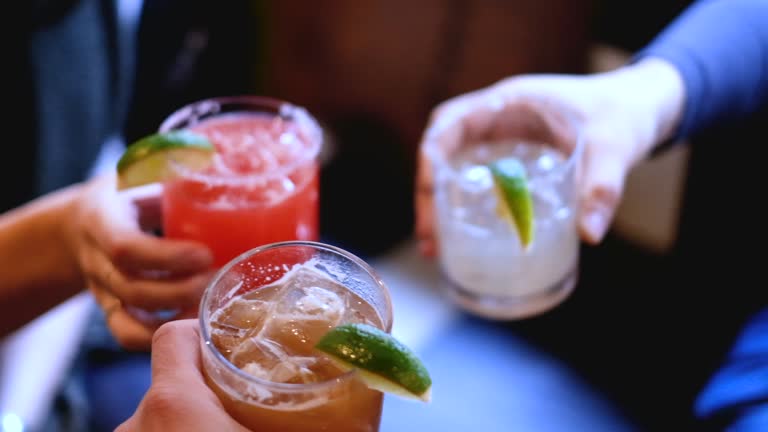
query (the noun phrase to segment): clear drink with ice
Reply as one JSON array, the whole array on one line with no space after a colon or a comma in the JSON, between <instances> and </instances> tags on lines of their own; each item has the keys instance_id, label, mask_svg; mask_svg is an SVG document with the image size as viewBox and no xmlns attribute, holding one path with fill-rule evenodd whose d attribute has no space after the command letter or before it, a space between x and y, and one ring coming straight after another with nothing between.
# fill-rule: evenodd
<instances>
[{"instance_id":1,"label":"clear drink with ice","mask_svg":"<svg viewBox=\"0 0 768 432\"><path fill-rule=\"evenodd\" d=\"M539 313L555 305L568 295L576 282L579 253L579 240L576 225L575 157L566 155L549 145L523 141L505 141L467 145L437 166L435 177L435 204L440 260L451 296L466 309L491 318L512 319ZM487 164L504 157L516 157L525 167L534 207L534 240L527 249L523 248L513 225L498 213L499 199L494 190L493 179Z\"/></svg>"},{"instance_id":2,"label":"clear drink with ice","mask_svg":"<svg viewBox=\"0 0 768 432\"><path fill-rule=\"evenodd\" d=\"M232 416L246 426L258 431L378 431L383 394L367 387L354 372L345 372L313 347L321 337L335 326L348 323L366 323L388 331L391 327L391 304L385 287L364 262L338 249L314 243L288 242L257 249L239 257L222 270L209 287L203 301L201 317L204 343L204 370L209 383Z\"/></svg>"}]
</instances>

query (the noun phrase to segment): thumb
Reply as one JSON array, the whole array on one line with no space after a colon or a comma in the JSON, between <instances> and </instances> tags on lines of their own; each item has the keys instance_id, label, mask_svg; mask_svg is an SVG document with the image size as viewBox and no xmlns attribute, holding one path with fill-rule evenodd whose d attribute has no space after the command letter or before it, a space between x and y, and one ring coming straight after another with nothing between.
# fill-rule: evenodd
<instances>
[{"instance_id":1,"label":"thumb","mask_svg":"<svg viewBox=\"0 0 768 432\"><path fill-rule=\"evenodd\" d=\"M579 227L581 236L584 241L591 244L597 244L602 240L611 224L616 209L621 199L625 180L629 167L624 158L614 154L595 152L588 152L581 181Z\"/></svg>"},{"instance_id":2,"label":"thumb","mask_svg":"<svg viewBox=\"0 0 768 432\"><path fill-rule=\"evenodd\" d=\"M168 322L159 327L153 335L152 348L152 380L156 383L170 380L177 381L183 378L186 383L202 381L200 369L201 365L200 352L200 337L197 319L182 319Z\"/></svg>"}]
</instances>

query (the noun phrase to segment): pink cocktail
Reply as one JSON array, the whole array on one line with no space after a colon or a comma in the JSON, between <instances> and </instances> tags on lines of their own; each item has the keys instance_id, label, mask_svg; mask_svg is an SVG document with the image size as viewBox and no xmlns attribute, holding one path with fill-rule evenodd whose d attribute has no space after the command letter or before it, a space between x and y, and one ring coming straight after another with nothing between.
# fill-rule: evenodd
<instances>
[{"instance_id":1,"label":"pink cocktail","mask_svg":"<svg viewBox=\"0 0 768 432\"><path fill-rule=\"evenodd\" d=\"M189 129L207 136L216 149L212 165L203 172L189 172L176 166L178 176L164 185L163 204L163 229L167 237L199 241L209 246L215 257L215 266L220 267L243 252L263 244L293 240L318 240L319 221L318 198L318 155L322 142L322 132L316 120L303 109L282 101L258 97L234 97L205 100L191 104L172 114L161 126L161 132L177 129Z\"/></svg>"}]
</instances>

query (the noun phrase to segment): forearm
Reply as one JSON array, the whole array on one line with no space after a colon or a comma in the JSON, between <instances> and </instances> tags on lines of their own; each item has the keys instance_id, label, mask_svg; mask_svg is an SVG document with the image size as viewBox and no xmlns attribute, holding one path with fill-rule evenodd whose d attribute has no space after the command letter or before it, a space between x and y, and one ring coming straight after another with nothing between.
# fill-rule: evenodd
<instances>
[{"instance_id":1,"label":"forearm","mask_svg":"<svg viewBox=\"0 0 768 432\"><path fill-rule=\"evenodd\" d=\"M70 218L70 213L81 186L74 186L38 199L0 216L0 263L2 267L0 281L0 337L33 319L83 289L84 282L75 258L65 239L65 225Z\"/></svg>"}]
</instances>

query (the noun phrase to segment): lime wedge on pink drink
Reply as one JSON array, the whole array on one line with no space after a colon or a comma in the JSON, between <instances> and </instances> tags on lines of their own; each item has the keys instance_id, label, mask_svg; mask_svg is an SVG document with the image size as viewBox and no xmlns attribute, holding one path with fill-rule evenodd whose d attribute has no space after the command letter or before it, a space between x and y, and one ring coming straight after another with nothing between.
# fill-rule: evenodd
<instances>
[{"instance_id":1,"label":"lime wedge on pink drink","mask_svg":"<svg viewBox=\"0 0 768 432\"><path fill-rule=\"evenodd\" d=\"M507 220L514 226L523 247L527 249L534 240L535 224L533 199L530 192L525 165L517 159L509 157L496 160L488 165L494 181L494 188L499 200L498 211L501 217Z\"/></svg>"},{"instance_id":2,"label":"lime wedge on pink drink","mask_svg":"<svg viewBox=\"0 0 768 432\"><path fill-rule=\"evenodd\" d=\"M314 346L320 351L326 354L343 370L357 370L361 378L369 388L397 395L404 398L429 402L431 398L431 388L432 382L428 372L421 360L406 346L391 335L375 327L364 324L344 324L331 330Z\"/></svg>"},{"instance_id":3,"label":"lime wedge on pink drink","mask_svg":"<svg viewBox=\"0 0 768 432\"><path fill-rule=\"evenodd\" d=\"M205 136L184 130L153 134L140 139L128 146L117 164L118 184L118 189L124 189L162 181L172 178L175 172L173 164L177 165L189 170L196 171L202 170L209 166L215 151L214 146Z\"/></svg>"}]
</instances>

